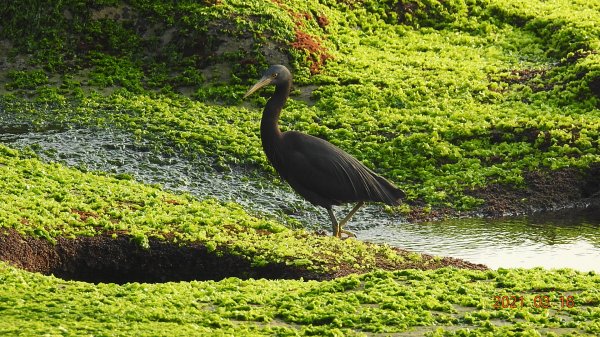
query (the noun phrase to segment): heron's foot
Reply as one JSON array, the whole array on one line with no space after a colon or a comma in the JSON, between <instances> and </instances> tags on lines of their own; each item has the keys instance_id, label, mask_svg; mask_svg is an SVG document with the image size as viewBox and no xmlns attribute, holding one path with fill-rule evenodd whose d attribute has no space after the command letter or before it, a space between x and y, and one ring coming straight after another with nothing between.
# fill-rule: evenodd
<instances>
[{"instance_id":1,"label":"heron's foot","mask_svg":"<svg viewBox=\"0 0 600 337\"><path fill-rule=\"evenodd\" d=\"M337 233L337 235L336 236L341 239L347 239L351 237L354 238L358 237L352 232L344 229L343 230L343 226L346 224L347 220L348 219L344 219L343 221L338 224ZM341 236L345 234L346 235L345 237Z\"/></svg>"},{"instance_id":2,"label":"heron's foot","mask_svg":"<svg viewBox=\"0 0 600 337\"><path fill-rule=\"evenodd\" d=\"M359 202L347 216L340 222L338 222L331 208L332 207L327 208L328 213L330 217L332 224L332 236L342 239L346 239L352 237L356 238L356 235L349 231L342 229L343 227L349 220L356 211L362 206L363 202ZM342 235L347 235L343 238Z\"/></svg>"},{"instance_id":3,"label":"heron's foot","mask_svg":"<svg viewBox=\"0 0 600 337\"><path fill-rule=\"evenodd\" d=\"M343 229L342 228L339 224L338 226L334 228L333 236L334 236L341 239L356 238L356 236L353 232Z\"/></svg>"},{"instance_id":4,"label":"heron's foot","mask_svg":"<svg viewBox=\"0 0 600 337\"><path fill-rule=\"evenodd\" d=\"M357 237L354 233L347 230L341 229L340 230L340 235L338 237L341 239L355 238ZM344 237L341 235L345 234L346 236Z\"/></svg>"}]
</instances>

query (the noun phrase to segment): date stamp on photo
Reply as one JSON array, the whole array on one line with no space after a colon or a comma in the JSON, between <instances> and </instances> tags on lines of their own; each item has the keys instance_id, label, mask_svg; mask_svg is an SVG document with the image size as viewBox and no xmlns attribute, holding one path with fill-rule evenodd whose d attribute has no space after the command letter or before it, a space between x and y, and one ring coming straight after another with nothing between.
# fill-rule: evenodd
<instances>
[{"instance_id":1,"label":"date stamp on photo","mask_svg":"<svg viewBox=\"0 0 600 337\"><path fill-rule=\"evenodd\" d=\"M556 298L552 298L551 296L539 294L539 295L526 297L521 295L503 295L494 296L494 302L493 307L494 309L517 308L528 306L538 308L547 308L558 309L571 308L575 307L575 301L574 296L570 295L566 296L561 295Z\"/></svg>"}]
</instances>

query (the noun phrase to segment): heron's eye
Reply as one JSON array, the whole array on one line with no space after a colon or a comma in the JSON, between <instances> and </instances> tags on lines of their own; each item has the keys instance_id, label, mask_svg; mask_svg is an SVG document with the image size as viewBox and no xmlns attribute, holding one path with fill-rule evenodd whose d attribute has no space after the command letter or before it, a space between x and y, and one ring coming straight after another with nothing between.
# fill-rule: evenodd
<instances>
[{"instance_id":1,"label":"heron's eye","mask_svg":"<svg viewBox=\"0 0 600 337\"><path fill-rule=\"evenodd\" d=\"M274 73L270 76L273 78L276 78L278 75L278 73Z\"/></svg>"}]
</instances>

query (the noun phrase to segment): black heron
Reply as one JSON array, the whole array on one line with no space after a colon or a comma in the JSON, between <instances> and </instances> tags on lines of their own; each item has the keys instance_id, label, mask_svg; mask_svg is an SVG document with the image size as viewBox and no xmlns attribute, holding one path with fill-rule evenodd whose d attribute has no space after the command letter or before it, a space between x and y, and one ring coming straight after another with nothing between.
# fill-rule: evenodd
<instances>
[{"instance_id":1,"label":"black heron","mask_svg":"<svg viewBox=\"0 0 600 337\"><path fill-rule=\"evenodd\" d=\"M295 131L281 132L278 126L279 116L289 95L292 83L292 75L284 65L273 65L266 71L261 79L245 93L244 99L261 88L270 84L275 85L275 92L265 105L261 122L261 138L264 151L269 161L282 178L299 194L314 205L325 207L332 222L333 235L340 238L343 233L349 236L355 236L342 228L365 202L381 202L391 205L399 205L406 194L394 185L365 166L352 156L325 140ZM357 203L345 218L338 223L331 206L355 202Z\"/></svg>"}]
</instances>

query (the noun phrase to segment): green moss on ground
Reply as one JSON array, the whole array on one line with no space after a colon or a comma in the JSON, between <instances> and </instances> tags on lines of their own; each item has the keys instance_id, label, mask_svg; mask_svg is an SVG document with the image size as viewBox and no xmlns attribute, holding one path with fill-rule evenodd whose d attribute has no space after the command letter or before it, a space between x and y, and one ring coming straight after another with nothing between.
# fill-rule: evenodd
<instances>
[{"instance_id":1,"label":"green moss on ground","mask_svg":"<svg viewBox=\"0 0 600 337\"><path fill-rule=\"evenodd\" d=\"M50 335L55 336L107 335L122 336L179 336L183 335L240 336L306 336L311 335L330 336L411 335L440 336L556 336L561 335L592 336L600 333L600 278L593 273L585 274L567 270L548 271L540 269L523 270L469 271L450 269L423 271L374 272L360 276L351 276L325 282L281 281L225 279L219 282L191 282L156 284L93 284L67 281L22 271L0 262L0 312L3 318L0 322L0 333L16 336ZM494 309L495 296L524 296L524 307ZM535 296L547 296L552 308L535 308ZM560 309L561 297L573 296L570 308Z\"/></svg>"},{"instance_id":2,"label":"green moss on ground","mask_svg":"<svg viewBox=\"0 0 600 337\"><path fill-rule=\"evenodd\" d=\"M16 102L9 97L33 96L48 106L49 114L39 115L40 125L51 116L60 116L62 122L120 127L155 141L161 150L213 156L222 164L252 164L263 170L271 170L261 152L258 136L258 120L265 97L256 97L252 107L240 107L243 92L271 62L290 63L299 89L283 114L282 126L316 135L335 143L406 190L410 200L464 211L484 202L468 195L468 191L496 183L523 186L523 171L577 167L583 170L599 160L600 94L599 11L598 4L567 1L401 1L318 2L224 1L197 3L164 3L155 1L111 2L79 1L15 3L5 8L2 17L12 15L1 35L13 43L11 54L29 53L28 62L45 70L8 73L6 87L13 94L3 99L4 110L13 114L40 108ZM18 30L19 24L45 9L55 14L50 18L35 17L31 30Z\"/></svg>"},{"instance_id":3,"label":"green moss on ground","mask_svg":"<svg viewBox=\"0 0 600 337\"><path fill-rule=\"evenodd\" d=\"M600 53L600 3L562 0L533 1L513 0L285 1L219 1L187 2L92 0L14 1L0 7L1 83L0 116L36 131L71 126L119 128L151 141L158 151L210 156L223 165L249 164L260 170L271 170L259 146L258 123L266 93L245 104L240 96L270 63L287 63L293 70L297 86L281 120L285 129L296 129L330 140L406 189L410 200L459 209L469 209L481 203L464 192L493 183L523 184L523 171L587 166L600 161ZM479 336L596 335L600 333L599 276L564 270L505 270L481 272L460 270L377 272L322 282L247 280L122 285L69 282L23 271L0 263L0 333L15 335L275 335L382 335ZM41 162L27 154L1 146L0 151L0 227L47 239L115 233L131 235L143 247L153 236L184 244L198 242L213 250L244 256L257 265L280 263L306 267L318 273L342 267L364 273L380 264L395 265L407 259L388 247L370 245L354 240L342 241L288 229L275 221L250 215L238 205L196 199L132 181L129 177L90 173ZM535 309L534 298L545 294L557 306L561 296L573 296L574 308ZM524 296L525 308L493 309L495 296Z\"/></svg>"},{"instance_id":4,"label":"green moss on ground","mask_svg":"<svg viewBox=\"0 0 600 337\"><path fill-rule=\"evenodd\" d=\"M208 250L246 257L253 265L284 264L305 268L319 274L334 274L342 269L342 273L368 271L381 264L392 266L401 265L405 258L388 246L374 245L351 239L343 241L329 236L316 236L305 231L291 230L273 220L251 216L238 205L233 203L222 204L213 199L197 200L189 195L178 195L164 191L159 187L140 184L123 175L107 176L101 173L86 173L57 164L47 164L0 145L0 229L14 229L27 236L45 238L52 241L59 237L73 238L111 233L130 236L143 247L148 247L148 237L162 238L181 245L198 244L206 246Z\"/></svg>"}]
</instances>

